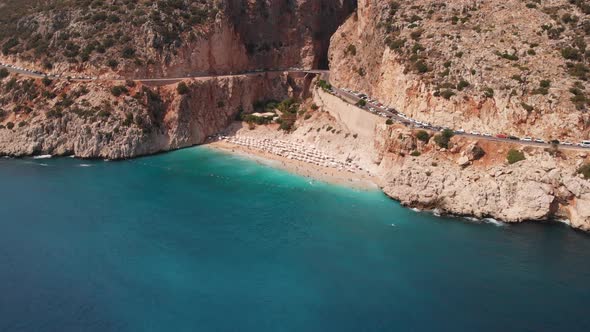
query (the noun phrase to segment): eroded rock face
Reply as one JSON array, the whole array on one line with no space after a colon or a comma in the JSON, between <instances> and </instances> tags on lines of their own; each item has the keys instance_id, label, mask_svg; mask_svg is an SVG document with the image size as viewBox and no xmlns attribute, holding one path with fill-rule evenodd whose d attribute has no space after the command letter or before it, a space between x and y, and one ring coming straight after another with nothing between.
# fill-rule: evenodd
<instances>
[{"instance_id":1,"label":"eroded rock face","mask_svg":"<svg viewBox=\"0 0 590 332\"><path fill-rule=\"evenodd\" d=\"M575 25L563 25L559 18L563 15L574 15L582 21L590 20L588 16L566 0L557 0L542 4L535 8L527 8L527 3L517 0L499 1L487 0L442 2L433 0L405 1L385 1L359 0L357 14L348 19L333 36L329 54L332 83L338 87L362 91L418 120L452 128L495 134L500 133L575 141L589 138L590 119L586 103L576 102L570 88L576 86L587 95L589 88L587 81L579 81L580 74L571 68L586 68L590 65L584 60L567 60L562 53L564 49L575 51L574 39L586 44L590 41L590 36ZM562 32L543 30L543 25L564 28Z\"/></svg>"},{"instance_id":2,"label":"eroded rock face","mask_svg":"<svg viewBox=\"0 0 590 332\"><path fill-rule=\"evenodd\" d=\"M80 4L47 6L28 6L21 16L15 18L16 24L5 24L1 27L29 32L18 37L24 39L0 55L0 61L68 76L88 75L115 78L183 77L207 74L214 74L278 68L285 69L293 67L310 69L321 67L327 69L327 55L330 37L355 8L356 0L294 0L290 1L248 0L204 0L196 1L155 2L152 6L143 3L127 6L89 6ZM0 45L4 45L13 35L0 33ZM40 44L45 48L32 49L23 45ZM51 69L46 68L49 62Z\"/></svg>"},{"instance_id":3,"label":"eroded rock face","mask_svg":"<svg viewBox=\"0 0 590 332\"><path fill-rule=\"evenodd\" d=\"M58 105L65 103L62 98L55 98L51 103L38 105L28 113L11 114L3 120L3 127L0 131L0 155L20 156L36 154L73 155L84 158L102 158L115 159L128 158L200 144L209 136L219 132L235 119L240 111L251 111L253 103L260 100L275 99L280 100L293 95L293 86L300 78L276 74L261 74L256 76L241 76L212 79L186 80L188 91L182 95L178 93L176 84L156 88L137 85L127 87L128 93L116 97L112 95L112 85L84 85L85 95L74 97L82 87L77 83L61 85L60 90L70 91L71 105L62 110ZM8 123L13 123L15 128L7 129Z\"/></svg>"},{"instance_id":4,"label":"eroded rock face","mask_svg":"<svg viewBox=\"0 0 590 332\"><path fill-rule=\"evenodd\" d=\"M586 230L590 229L590 220L587 205L590 192L590 182L578 177L571 165L557 164L550 155L535 155L526 160L512 165L504 164L497 165L464 167L462 157L466 165L470 161L464 156L460 157L456 163L428 154L415 158L405 158L397 162L394 167L384 171L383 178L385 182L383 189L386 194L408 206L430 209L437 209L450 214L472 216L481 218L490 217L509 222L515 222L531 220L549 220L557 218L567 218L571 220L572 226Z\"/></svg>"}]
</instances>

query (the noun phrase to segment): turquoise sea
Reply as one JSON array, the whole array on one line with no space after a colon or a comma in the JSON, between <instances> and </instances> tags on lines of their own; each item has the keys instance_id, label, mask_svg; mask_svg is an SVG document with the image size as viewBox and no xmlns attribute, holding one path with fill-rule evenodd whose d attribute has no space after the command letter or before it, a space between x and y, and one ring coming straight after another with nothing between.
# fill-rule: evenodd
<instances>
[{"instance_id":1,"label":"turquoise sea","mask_svg":"<svg viewBox=\"0 0 590 332\"><path fill-rule=\"evenodd\" d=\"M559 224L498 225L434 216L405 209L379 192L365 192L315 182L238 157L200 147L123 162L83 161L70 158L0 160L0 331L481 331L590 331L590 236Z\"/></svg>"}]
</instances>

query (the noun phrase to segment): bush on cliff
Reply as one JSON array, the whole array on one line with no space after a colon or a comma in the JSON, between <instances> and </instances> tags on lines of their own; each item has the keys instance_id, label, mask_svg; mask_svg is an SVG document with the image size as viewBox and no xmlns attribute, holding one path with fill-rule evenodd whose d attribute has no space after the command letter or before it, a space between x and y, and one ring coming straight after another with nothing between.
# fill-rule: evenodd
<instances>
[{"instance_id":1,"label":"bush on cliff","mask_svg":"<svg viewBox=\"0 0 590 332\"><path fill-rule=\"evenodd\" d=\"M578 169L578 174L580 174L586 179L590 179L590 163L587 163L583 165Z\"/></svg>"},{"instance_id":2,"label":"bush on cliff","mask_svg":"<svg viewBox=\"0 0 590 332\"><path fill-rule=\"evenodd\" d=\"M524 152L516 150L517 149L512 149L508 152L507 156L507 160L509 164L513 164L526 159L524 153Z\"/></svg>"},{"instance_id":3,"label":"bush on cliff","mask_svg":"<svg viewBox=\"0 0 590 332\"><path fill-rule=\"evenodd\" d=\"M9 73L7 69L5 68L1 68L0 71L0 80L10 75L9 74Z\"/></svg>"},{"instance_id":4,"label":"bush on cliff","mask_svg":"<svg viewBox=\"0 0 590 332\"><path fill-rule=\"evenodd\" d=\"M453 131L449 129L445 129L442 133L435 136L434 139L435 143L441 148L449 148L450 139L454 136L454 132Z\"/></svg>"},{"instance_id":5,"label":"bush on cliff","mask_svg":"<svg viewBox=\"0 0 590 332\"><path fill-rule=\"evenodd\" d=\"M118 97L122 95L120 94L127 93L128 93L128 89L124 86L114 86L111 88L111 92L113 96Z\"/></svg>"},{"instance_id":6,"label":"bush on cliff","mask_svg":"<svg viewBox=\"0 0 590 332\"><path fill-rule=\"evenodd\" d=\"M429 139L430 141L430 136L427 131L421 130L416 133L416 138L419 140L425 142L423 143L428 143Z\"/></svg>"},{"instance_id":7,"label":"bush on cliff","mask_svg":"<svg viewBox=\"0 0 590 332\"><path fill-rule=\"evenodd\" d=\"M180 82L177 86L177 90L178 94L183 95L189 93L189 89L186 83L184 82Z\"/></svg>"}]
</instances>

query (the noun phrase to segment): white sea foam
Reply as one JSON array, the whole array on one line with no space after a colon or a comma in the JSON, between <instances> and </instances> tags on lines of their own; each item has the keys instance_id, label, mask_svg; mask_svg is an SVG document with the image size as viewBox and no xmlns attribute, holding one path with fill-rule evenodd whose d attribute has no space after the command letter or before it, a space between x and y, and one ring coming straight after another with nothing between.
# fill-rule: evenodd
<instances>
[{"instance_id":1,"label":"white sea foam","mask_svg":"<svg viewBox=\"0 0 590 332\"><path fill-rule=\"evenodd\" d=\"M440 217L442 214L440 210L439 209L436 209L432 210L433 215L437 217Z\"/></svg>"},{"instance_id":2,"label":"white sea foam","mask_svg":"<svg viewBox=\"0 0 590 332\"><path fill-rule=\"evenodd\" d=\"M37 156L34 156L33 159L47 159L52 158L52 155L41 155Z\"/></svg>"},{"instance_id":3,"label":"white sea foam","mask_svg":"<svg viewBox=\"0 0 590 332\"><path fill-rule=\"evenodd\" d=\"M40 166L47 167L50 165L43 163L37 164Z\"/></svg>"},{"instance_id":4,"label":"white sea foam","mask_svg":"<svg viewBox=\"0 0 590 332\"><path fill-rule=\"evenodd\" d=\"M92 167L92 165L88 164L80 164L77 166L82 167Z\"/></svg>"},{"instance_id":5,"label":"white sea foam","mask_svg":"<svg viewBox=\"0 0 590 332\"><path fill-rule=\"evenodd\" d=\"M559 222L569 226L571 226L571 224L570 220L566 219L557 219L557 222Z\"/></svg>"},{"instance_id":6,"label":"white sea foam","mask_svg":"<svg viewBox=\"0 0 590 332\"><path fill-rule=\"evenodd\" d=\"M411 208L412 211L417 212L421 212L421 210L417 208Z\"/></svg>"},{"instance_id":7,"label":"white sea foam","mask_svg":"<svg viewBox=\"0 0 590 332\"><path fill-rule=\"evenodd\" d=\"M507 225L506 224L502 222L492 218L485 218L481 220L486 223L492 224L499 227L503 226Z\"/></svg>"}]
</instances>

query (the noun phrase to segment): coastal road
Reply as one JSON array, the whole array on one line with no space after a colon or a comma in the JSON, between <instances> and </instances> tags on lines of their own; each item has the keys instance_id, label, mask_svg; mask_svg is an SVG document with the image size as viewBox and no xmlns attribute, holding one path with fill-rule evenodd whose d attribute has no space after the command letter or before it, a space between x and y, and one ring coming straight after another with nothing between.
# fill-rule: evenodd
<instances>
[{"instance_id":1,"label":"coastal road","mask_svg":"<svg viewBox=\"0 0 590 332\"><path fill-rule=\"evenodd\" d=\"M152 78L117 78L77 77L68 78L73 81L78 81L119 82L129 80L137 81L145 83L172 83L187 79L202 79L225 78L239 76L252 76L269 73L282 73L286 72L295 73L305 73L321 75L322 79L329 81L330 70L326 70L294 68L278 69L261 69L242 72L232 72L223 74L197 73L180 77ZM436 132L443 130L441 127L416 123L414 120L400 116L400 114L392 109L378 106L377 103L366 101L366 106L362 107L356 104L362 99L360 97L343 89L332 86L331 93L367 112L390 119L411 128L420 128ZM532 141L525 141L521 139L500 138L495 136L470 134L454 130L455 135L488 141L518 144L525 146L540 147L542 148L551 146L551 144ZM10 72L29 77L35 78L68 79L62 75L45 74L38 71L30 70L0 63L0 68L5 68ZM584 147L573 145L558 144L559 149L579 151L589 151L590 147ZM372 113L371 108L377 110Z\"/></svg>"},{"instance_id":2,"label":"coastal road","mask_svg":"<svg viewBox=\"0 0 590 332\"><path fill-rule=\"evenodd\" d=\"M348 103L356 106L362 110L375 115L380 115L377 113L383 113L382 117L387 118L411 128L423 129L435 132L442 131L444 128L436 126L418 124L414 121L401 117L398 113L387 108L382 108L375 103L366 100L366 106L362 107L357 104L361 99L359 96L342 89L332 86L332 93ZM501 138L499 137L458 132L453 130L456 136L468 137L469 138L489 141L516 144L527 146L546 148L551 147L551 143L544 143L532 141L524 141L520 139ZM565 150L581 151L588 152L590 148L572 145L558 144L559 148ZM370 111L370 108L374 108L376 113Z\"/></svg>"},{"instance_id":3,"label":"coastal road","mask_svg":"<svg viewBox=\"0 0 590 332\"><path fill-rule=\"evenodd\" d=\"M329 70L304 69L296 68L261 70L262 69L239 72L235 72L216 74L202 72L200 73L188 74L184 76L174 77L152 78L111 78L89 77L84 77L68 75L48 74L36 71L0 63L0 68L4 68L13 73L28 77L37 78L47 77L51 79L68 79L74 81L79 81L120 82L128 80L143 82L159 82L163 83L170 82L175 82L187 79L204 79L219 78L241 76L253 76L268 73L285 73L283 72L297 73L328 74Z\"/></svg>"}]
</instances>

